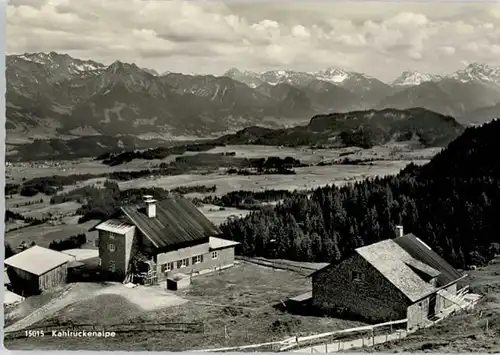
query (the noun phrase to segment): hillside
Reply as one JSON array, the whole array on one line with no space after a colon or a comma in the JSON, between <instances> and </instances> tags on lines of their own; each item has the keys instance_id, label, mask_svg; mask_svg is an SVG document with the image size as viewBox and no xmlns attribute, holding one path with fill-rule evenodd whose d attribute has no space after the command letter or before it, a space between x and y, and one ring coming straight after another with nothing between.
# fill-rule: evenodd
<instances>
[{"instance_id":1,"label":"hillside","mask_svg":"<svg viewBox=\"0 0 500 355\"><path fill-rule=\"evenodd\" d=\"M396 176L379 178L341 187L330 186L316 189L308 197L305 193L286 198L275 208L268 208L254 213L242 220L231 221L223 226L225 237L242 243L241 252L246 255L271 257L269 240L276 239L275 257L303 261L329 262L337 260L357 247L395 236L394 225L404 225L406 232L412 232L457 267L466 268L471 265L482 265L500 251L500 239L497 232L500 227L497 212L500 208L500 165L494 155L500 148L500 119L479 127L467 128L464 133L427 164L420 168L411 164Z\"/></svg>"},{"instance_id":2,"label":"hillside","mask_svg":"<svg viewBox=\"0 0 500 355\"><path fill-rule=\"evenodd\" d=\"M297 126L285 129L274 129L256 126L249 127L232 134L209 140L190 141L195 145L201 142L207 142L213 146L233 144L254 144L280 146L329 146L334 147L357 146L367 148L393 141L415 140L428 147L443 146L461 133L464 129L454 119L422 109L395 110L388 109L379 111L372 110L314 116L306 126ZM140 139L132 135L111 136L107 135L91 135L68 139L37 139L32 142L9 145L7 161L68 160L89 157L95 157L103 154L127 152L128 156L135 156L134 149L161 149L171 146L179 146L187 143L182 141L170 141L158 139ZM297 93L293 87L285 87L281 93L285 96ZM274 86L275 91L282 86ZM290 110L297 109L291 105ZM274 95L279 95L274 91Z\"/></svg>"},{"instance_id":3,"label":"hillside","mask_svg":"<svg viewBox=\"0 0 500 355\"><path fill-rule=\"evenodd\" d=\"M265 117L286 118L308 117L326 110L350 110L359 99L357 95L332 84L328 89L330 99L340 96L326 106L316 104L317 100L304 90L291 86L271 87L272 93L267 93L225 76L221 77L210 75L188 75L173 73L158 75L148 69L143 69L134 64L117 61L108 66L91 61L84 61L62 54L51 52L7 56L7 129L10 134L33 135L40 130L39 135L52 138L62 134L77 136L84 130L104 135L129 135L150 134L207 136L214 133L246 127L261 122Z\"/></svg>"},{"instance_id":4,"label":"hillside","mask_svg":"<svg viewBox=\"0 0 500 355\"><path fill-rule=\"evenodd\" d=\"M124 151L132 151L136 149L143 149L164 147L176 144L182 144L182 142L170 142L156 139L146 140L139 139L134 136L118 136L92 135L69 139L37 139L30 143L18 144L12 146L12 150L6 155L6 160L11 162L22 161L51 160L70 160L88 157L96 157L105 153L118 153Z\"/></svg>"},{"instance_id":5,"label":"hillside","mask_svg":"<svg viewBox=\"0 0 500 355\"><path fill-rule=\"evenodd\" d=\"M379 108L395 108L404 109L412 107L424 107L439 113L456 117L462 117L467 112L483 107L487 107L497 103L500 93L500 87L494 88L476 81L462 82L455 79L446 78L439 81L428 81L416 86L411 86L405 89L383 99L377 106Z\"/></svg>"},{"instance_id":6,"label":"hillside","mask_svg":"<svg viewBox=\"0 0 500 355\"><path fill-rule=\"evenodd\" d=\"M497 105L480 108L467 113L462 117L458 118L459 122L465 122L473 124L481 124L489 121L493 119L500 118L500 102L496 104Z\"/></svg>"},{"instance_id":7,"label":"hillside","mask_svg":"<svg viewBox=\"0 0 500 355\"><path fill-rule=\"evenodd\" d=\"M451 117L438 114L425 109L413 108L415 109L399 110L391 109L379 110L357 111L316 116L311 119L308 125L276 130L259 127L251 127L240 131L235 134L222 137L216 141L225 144L255 144L280 146L319 145L358 146L366 148L386 143L390 141L405 141L415 139L427 146L440 146L445 145L462 133L463 127Z\"/></svg>"}]
</instances>

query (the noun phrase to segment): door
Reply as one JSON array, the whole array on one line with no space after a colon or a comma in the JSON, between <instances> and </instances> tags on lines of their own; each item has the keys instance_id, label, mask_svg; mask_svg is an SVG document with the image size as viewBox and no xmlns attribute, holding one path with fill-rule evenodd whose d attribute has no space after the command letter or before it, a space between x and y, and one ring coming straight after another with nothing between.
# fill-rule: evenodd
<instances>
[{"instance_id":1,"label":"door","mask_svg":"<svg viewBox=\"0 0 500 355\"><path fill-rule=\"evenodd\" d=\"M435 316L436 300L436 294L432 294L429 299L428 316L429 319L434 317Z\"/></svg>"}]
</instances>

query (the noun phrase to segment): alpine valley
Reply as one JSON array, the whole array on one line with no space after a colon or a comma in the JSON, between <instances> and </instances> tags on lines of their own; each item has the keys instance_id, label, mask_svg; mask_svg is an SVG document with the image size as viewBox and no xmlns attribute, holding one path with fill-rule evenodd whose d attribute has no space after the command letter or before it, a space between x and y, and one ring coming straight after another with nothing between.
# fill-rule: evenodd
<instances>
[{"instance_id":1,"label":"alpine valley","mask_svg":"<svg viewBox=\"0 0 500 355\"><path fill-rule=\"evenodd\" d=\"M7 135L16 133L40 138L89 135L145 135L154 132L164 136L188 136L205 137L258 124L266 126L286 126L298 120L306 122L314 115L372 109L421 107L441 114L455 117L461 123L481 123L499 114L500 94L500 69L478 64L472 64L461 70L446 76L440 76L415 72L405 72L390 84L360 73L331 68L311 73L281 70L258 73L232 68L222 76L204 75L189 75L168 72L160 75L156 71L117 61L108 66L93 61L73 58L66 54L52 52L7 56Z\"/></svg>"}]
</instances>

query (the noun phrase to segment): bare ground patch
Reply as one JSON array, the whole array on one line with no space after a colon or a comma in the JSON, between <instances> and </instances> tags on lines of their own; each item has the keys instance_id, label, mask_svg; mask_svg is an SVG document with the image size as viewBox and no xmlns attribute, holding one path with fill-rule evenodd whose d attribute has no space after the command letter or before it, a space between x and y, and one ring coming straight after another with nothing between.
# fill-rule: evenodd
<instances>
[{"instance_id":1,"label":"bare ground patch","mask_svg":"<svg viewBox=\"0 0 500 355\"><path fill-rule=\"evenodd\" d=\"M194 278L190 288L175 293L179 297L190 301L184 304L142 313L139 318L145 322L204 322L205 333L191 333L139 332L120 335L113 339L94 339L90 344L77 338L58 340L52 338L36 339L36 343L30 339L10 340L5 345L11 349L56 349L75 350L79 349L90 350L165 350L176 351L214 347L232 346L283 339L298 334L310 334L354 327L362 323L331 318L298 316L277 310L273 306L288 297L310 290L310 280L293 272L275 270L250 264L238 264L232 268L213 274L208 274ZM228 338L224 337L226 328Z\"/></svg>"}]
</instances>

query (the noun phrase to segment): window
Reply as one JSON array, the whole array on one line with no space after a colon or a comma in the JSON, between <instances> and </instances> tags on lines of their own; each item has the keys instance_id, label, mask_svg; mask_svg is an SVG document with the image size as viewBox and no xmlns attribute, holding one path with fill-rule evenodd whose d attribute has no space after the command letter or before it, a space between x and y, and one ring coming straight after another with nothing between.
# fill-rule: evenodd
<instances>
[{"instance_id":1,"label":"window","mask_svg":"<svg viewBox=\"0 0 500 355\"><path fill-rule=\"evenodd\" d=\"M115 250L115 245L110 243L109 245L108 243L108 248L110 252L114 252L116 249Z\"/></svg>"},{"instance_id":2,"label":"window","mask_svg":"<svg viewBox=\"0 0 500 355\"><path fill-rule=\"evenodd\" d=\"M218 257L218 251L214 251L211 253L212 259L217 259Z\"/></svg>"},{"instance_id":3,"label":"window","mask_svg":"<svg viewBox=\"0 0 500 355\"><path fill-rule=\"evenodd\" d=\"M177 268L181 268L189 266L189 259L184 259L177 261Z\"/></svg>"},{"instance_id":4,"label":"window","mask_svg":"<svg viewBox=\"0 0 500 355\"><path fill-rule=\"evenodd\" d=\"M193 264L198 264L203 262L203 258L202 255L198 255L192 258L192 264L195 265Z\"/></svg>"},{"instance_id":5,"label":"window","mask_svg":"<svg viewBox=\"0 0 500 355\"><path fill-rule=\"evenodd\" d=\"M109 260L108 268L110 272L115 272L115 262L111 260L110 262Z\"/></svg>"},{"instance_id":6,"label":"window","mask_svg":"<svg viewBox=\"0 0 500 355\"><path fill-rule=\"evenodd\" d=\"M171 262L161 265L161 270L163 273L168 272L172 270L173 270L174 266L174 263L172 262Z\"/></svg>"},{"instance_id":7,"label":"window","mask_svg":"<svg viewBox=\"0 0 500 355\"><path fill-rule=\"evenodd\" d=\"M352 281L363 281L364 277L364 276L361 272L353 271L352 274Z\"/></svg>"}]
</instances>

